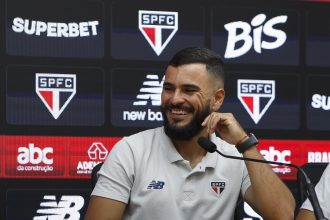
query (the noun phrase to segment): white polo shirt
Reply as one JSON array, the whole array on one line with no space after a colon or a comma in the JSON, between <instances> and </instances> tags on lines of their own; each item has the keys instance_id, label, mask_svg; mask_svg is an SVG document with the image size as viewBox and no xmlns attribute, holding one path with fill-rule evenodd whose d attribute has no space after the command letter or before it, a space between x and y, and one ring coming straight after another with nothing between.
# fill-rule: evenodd
<instances>
[{"instance_id":1,"label":"white polo shirt","mask_svg":"<svg viewBox=\"0 0 330 220\"><path fill-rule=\"evenodd\" d=\"M315 191L320 204L320 206L323 212L324 216L328 219L330 219L330 165L328 164L321 177L319 181L315 187ZM301 209L306 209L312 211L313 211L313 208L311 203L309 199L307 198L301 207Z\"/></svg>"},{"instance_id":2,"label":"white polo shirt","mask_svg":"<svg viewBox=\"0 0 330 220\"><path fill-rule=\"evenodd\" d=\"M124 138L115 145L98 174L99 179L91 195L105 197L127 203L127 207L124 214L123 220L188 220L226 220L233 219L234 211L240 192L244 195L250 185L250 181L244 161L228 159L215 154L207 153L200 163L191 169L189 162L183 159L174 146L162 127L135 134ZM211 140L216 143L220 151L229 155L241 156L235 147L212 135Z\"/></svg>"}]
</instances>

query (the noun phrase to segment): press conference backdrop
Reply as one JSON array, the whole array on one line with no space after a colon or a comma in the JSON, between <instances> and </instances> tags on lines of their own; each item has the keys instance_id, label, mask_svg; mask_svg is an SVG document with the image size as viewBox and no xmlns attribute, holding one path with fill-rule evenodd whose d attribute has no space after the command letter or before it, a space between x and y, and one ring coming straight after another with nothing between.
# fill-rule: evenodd
<instances>
[{"instance_id":1,"label":"press conference backdrop","mask_svg":"<svg viewBox=\"0 0 330 220\"><path fill-rule=\"evenodd\" d=\"M266 159L302 165L307 162L329 162L330 158L330 1L254 1L250 0L212 1L171 1L59 0L0 0L0 7L0 103L0 219L12 220L45 219L53 215L58 219L82 219L88 203L90 191L90 172L97 163L104 161L114 144L123 137L142 130L162 125L162 116L159 109L164 72L167 62L176 51L189 46L201 46L210 48L221 54L226 64L226 100L220 111L233 113L247 130L256 134L260 141L259 149ZM295 181L296 171L290 168L273 166L274 171L286 182ZM261 219L245 206L246 219Z\"/></svg>"}]
</instances>

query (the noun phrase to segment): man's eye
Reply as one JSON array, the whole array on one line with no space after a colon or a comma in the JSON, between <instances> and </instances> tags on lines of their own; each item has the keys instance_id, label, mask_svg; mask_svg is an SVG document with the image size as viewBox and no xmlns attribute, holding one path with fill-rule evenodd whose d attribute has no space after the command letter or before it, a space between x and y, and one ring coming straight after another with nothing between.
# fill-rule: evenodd
<instances>
[{"instance_id":1,"label":"man's eye","mask_svg":"<svg viewBox=\"0 0 330 220\"><path fill-rule=\"evenodd\" d=\"M188 92L195 92L197 90L194 88L186 88L185 91Z\"/></svg>"},{"instance_id":2,"label":"man's eye","mask_svg":"<svg viewBox=\"0 0 330 220\"><path fill-rule=\"evenodd\" d=\"M168 91L173 90L172 87L164 86L163 89L164 90Z\"/></svg>"}]
</instances>

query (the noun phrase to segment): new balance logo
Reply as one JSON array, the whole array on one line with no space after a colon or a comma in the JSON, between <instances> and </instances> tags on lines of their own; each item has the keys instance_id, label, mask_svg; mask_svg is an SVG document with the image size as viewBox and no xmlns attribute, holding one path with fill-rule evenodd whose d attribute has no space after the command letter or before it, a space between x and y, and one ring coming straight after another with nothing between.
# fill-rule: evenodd
<instances>
[{"instance_id":1,"label":"new balance logo","mask_svg":"<svg viewBox=\"0 0 330 220\"><path fill-rule=\"evenodd\" d=\"M238 90L237 95L239 99L248 113L257 125L259 121L271 105L275 98L275 80L257 80L241 79L237 81L237 88Z\"/></svg>"},{"instance_id":2,"label":"new balance logo","mask_svg":"<svg viewBox=\"0 0 330 220\"><path fill-rule=\"evenodd\" d=\"M163 188L165 184L165 182L163 181L154 181L154 180L148 185L147 189L163 189Z\"/></svg>"},{"instance_id":3,"label":"new balance logo","mask_svg":"<svg viewBox=\"0 0 330 220\"><path fill-rule=\"evenodd\" d=\"M159 56L178 30L178 12L154 11L149 11L139 10L139 29L154 51Z\"/></svg>"},{"instance_id":4,"label":"new balance logo","mask_svg":"<svg viewBox=\"0 0 330 220\"><path fill-rule=\"evenodd\" d=\"M57 119L70 102L76 93L76 75L70 74L58 74L40 73L36 73L36 92L44 104L55 119Z\"/></svg>"},{"instance_id":5,"label":"new balance logo","mask_svg":"<svg viewBox=\"0 0 330 220\"><path fill-rule=\"evenodd\" d=\"M162 89L164 81L164 76L160 82L158 75L147 74L146 79L143 83L142 87L139 92L140 92L136 98L138 100L133 103L134 106L143 106L147 105L148 101L150 100L152 105L155 106L160 106L160 102Z\"/></svg>"},{"instance_id":6,"label":"new balance logo","mask_svg":"<svg viewBox=\"0 0 330 220\"><path fill-rule=\"evenodd\" d=\"M45 200L40 204L40 209L36 210L39 215L34 217L33 220L79 220L80 218L80 212L79 214L80 209L84 206L84 200L82 196L62 196L60 201L57 204L56 200L56 196L54 195L45 195L43 199Z\"/></svg>"}]
</instances>

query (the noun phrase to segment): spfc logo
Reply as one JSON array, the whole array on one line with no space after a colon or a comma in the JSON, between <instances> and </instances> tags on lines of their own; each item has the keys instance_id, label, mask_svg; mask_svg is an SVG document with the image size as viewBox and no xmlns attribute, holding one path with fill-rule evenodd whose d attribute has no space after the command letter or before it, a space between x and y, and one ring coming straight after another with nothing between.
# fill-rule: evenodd
<instances>
[{"instance_id":1,"label":"spfc logo","mask_svg":"<svg viewBox=\"0 0 330 220\"><path fill-rule=\"evenodd\" d=\"M42 73L36 73L36 92L51 114L56 120L60 116L63 111L67 106L76 93L76 75L72 74L64 74Z\"/></svg>"},{"instance_id":2,"label":"spfc logo","mask_svg":"<svg viewBox=\"0 0 330 220\"><path fill-rule=\"evenodd\" d=\"M142 33L145 38L158 56L159 56L178 30L178 12L153 11L139 10L139 29Z\"/></svg>"},{"instance_id":3,"label":"spfc logo","mask_svg":"<svg viewBox=\"0 0 330 220\"><path fill-rule=\"evenodd\" d=\"M211 187L214 192L219 196L225 188L226 182L222 181L217 181L219 182L211 182Z\"/></svg>"},{"instance_id":4,"label":"spfc logo","mask_svg":"<svg viewBox=\"0 0 330 220\"><path fill-rule=\"evenodd\" d=\"M275 80L259 80L241 79L237 80L237 90L238 88L237 94L238 98L241 102L255 123L256 125L271 105L275 98Z\"/></svg>"}]
</instances>

